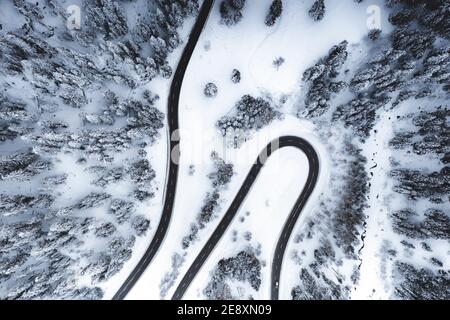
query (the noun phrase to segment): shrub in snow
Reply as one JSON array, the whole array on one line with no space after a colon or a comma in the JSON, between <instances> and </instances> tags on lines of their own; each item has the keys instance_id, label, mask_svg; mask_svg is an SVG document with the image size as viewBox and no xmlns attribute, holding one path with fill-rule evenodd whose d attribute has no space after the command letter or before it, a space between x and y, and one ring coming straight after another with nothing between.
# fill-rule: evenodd
<instances>
[{"instance_id":1,"label":"shrub in snow","mask_svg":"<svg viewBox=\"0 0 450 320\"><path fill-rule=\"evenodd\" d=\"M171 265L172 269L171 272L167 272L161 280L159 287L160 287L160 295L163 299L166 296L170 288L174 285L178 275L180 274L179 268L182 266L185 260L185 254L182 255L178 253L176 253L172 255L172 261Z\"/></svg>"},{"instance_id":2,"label":"shrub in snow","mask_svg":"<svg viewBox=\"0 0 450 320\"><path fill-rule=\"evenodd\" d=\"M50 188L56 186L65 184L67 180L68 175L65 173L57 175L52 175L48 176L43 179L43 185L46 187Z\"/></svg>"},{"instance_id":3,"label":"shrub in snow","mask_svg":"<svg viewBox=\"0 0 450 320\"><path fill-rule=\"evenodd\" d=\"M231 81L234 83L239 83L241 79L241 74L239 70L235 69L232 70Z\"/></svg>"},{"instance_id":4,"label":"shrub in snow","mask_svg":"<svg viewBox=\"0 0 450 320\"><path fill-rule=\"evenodd\" d=\"M107 111L102 114L89 114L83 113L80 115L84 124L85 123L96 125L113 125L115 121L114 117Z\"/></svg>"},{"instance_id":5,"label":"shrub in snow","mask_svg":"<svg viewBox=\"0 0 450 320\"><path fill-rule=\"evenodd\" d=\"M119 224L122 224L130 219L131 216L134 211L134 203L132 202L122 200L118 199L115 199L111 201L110 209L110 213L115 216Z\"/></svg>"},{"instance_id":6,"label":"shrub in snow","mask_svg":"<svg viewBox=\"0 0 450 320\"><path fill-rule=\"evenodd\" d=\"M97 186L104 187L112 183L116 183L123 180L123 179L125 175L125 171L124 167L119 167L108 169L106 167L100 166L92 166L86 170L96 175L97 177L96 179L92 181L92 185L93 184Z\"/></svg>"},{"instance_id":7,"label":"shrub in snow","mask_svg":"<svg viewBox=\"0 0 450 320\"><path fill-rule=\"evenodd\" d=\"M164 126L163 124L164 114L155 107L146 105L136 100L128 100L124 107L126 108L128 116L127 121L128 125L127 127L128 135L138 138L149 137L154 141L158 136L158 131Z\"/></svg>"},{"instance_id":8,"label":"shrub in snow","mask_svg":"<svg viewBox=\"0 0 450 320\"><path fill-rule=\"evenodd\" d=\"M340 181L336 184L332 184L331 194L339 194L338 197L328 196L319 202L320 209L314 214L318 219L313 218L305 224L304 231L296 236L294 241L300 244L296 247L298 251L293 258L296 264L300 265L300 273L299 282L291 291L292 299L349 299L351 291L349 283L355 283L358 279L358 274L354 272L348 274L349 281L342 283L341 279L345 271L340 270L337 274L328 274L327 270L331 268L339 269L340 259L344 256L347 262L354 264L355 271L357 268L360 248L364 246L364 237L362 237L367 219L366 211L368 207L369 177L366 171L366 159L357 145L344 138L338 157L331 161L339 163L332 181ZM321 231L323 221L332 228L327 228L325 232ZM309 250L304 250L306 244L314 246Z\"/></svg>"},{"instance_id":9,"label":"shrub in snow","mask_svg":"<svg viewBox=\"0 0 450 320\"><path fill-rule=\"evenodd\" d=\"M414 14L415 18L419 23L433 31L435 33L448 40L450 39L450 24L448 12L449 4L445 1L429 2L431 1L423 1L411 2L402 0L401 2L405 12L403 15L408 17L408 10L412 11L412 14Z\"/></svg>"},{"instance_id":10,"label":"shrub in snow","mask_svg":"<svg viewBox=\"0 0 450 320\"><path fill-rule=\"evenodd\" d=\"M396 26L404 26L408 24L413 20L415 19L415 14L412 8L404 8L390 14L388 19L390 23Z\"/></svg>"},{"instance_id":11,"label":"shrub in snow","mask_svg":"<svg viewBox=\"0 0 450 320\"><path fill-rule=\"evenodd\" d=\"M203 204L195 220L191 225L189 232L182 238L181 247L184 250L188 249L194 241L196 241L199 237L198 233L210 222L219 208L220 193L229 183L233 174L233 165L220 158L216 152L212 152L211 158L214 162L215 170L208 175L209 179L210 177L212 190L206 194ZM160 284L161 296L165 296L170 288L174 284L179 272L179 267L184 261L184 256L177 253L175 255L179 257L183 257L181 260L176 258L177 264L172 266L172 270L166 274Z\"/></svg>"},{"instance_id":12,"label":"shrub in snow","mask_svg":"<svg viewBox=\"0 0 450 320\"><path fill-rule=\"evenodd\" d=\"M160 98L158 94L154 94L154 93L147 89L145 89L143 93L143 96L152 107L155 103L155 102L159 100Z\"/></svg>"},{"instance_id":13,"label":"shrub in snow","mask_svg":"<svg viewBox=\"0 0 450 320\"><path fill-rule=\"evenodd\" d=\"M193 176L195 172L195 167L193 164L189 166L188 174L191 176Z\"/></svg>"},{"instance_id":14,"label":"shrub in snow","mask_svg":"<svg viewBox=\"0 0 450 320\"><path fill-rule=\"evenodd\" d=\"M0 120L21 122L24 121L34 121L34 116L27 111L26 104L21 101L12 98L4 95L0 92L0 102L1 106L0 111Z\"/></svg>"},{"instance_id":15,"label":"shrub in snow","mask_svg":"<svg viewBox=\"0 0 450 320\"><path fill-rule=\"evenodd\" d=\"M14 140L20 133L19 131L12 126L4 124L1 124L0 127L0 143L4 142L8 140Z\"/></svg>"},{"instance_id":16,"label":"shrub in snow","mask_svg":"<svg viewBox=\"0 0 450 320\"><path fill-rule=\"evenodd\" d=\"M184 236L182 242L182 248L186 249L190 246L192 242L198 239L198 234L199 230L205 227L212 219L217 210L219 209L220 193L229 183L234 174L233 165L224 161L223 159L219 157L217 153L213 151L211 155L211 158L214 163L214 171L209 174L208 176L211 182L212 191L207 193L206 195L199 213L196 218L196 221L192 224L188 235Z\"/></svg>"},{"instance_id":17,"label":"shrub in snow","mask_svg":"<svg viewBox=\"0 0 450 320\"><path fill-rule=\"evenodd\" d=\"M106 252L101 252L100 254L94 262L89 264L84 270L84 273L91 275L91 279L93 283L104 282L109 279L120 271L126 261L130 259L132 254L132 250L127 247L123 247L111 255Z\"/></svg>"},{"instance_id":18,"label":"shrub in snow","mask_svg":"<svg viewBox=\"0 0 450 320\"><path fill-rule=\"evenodd\" d=\"M356 257L356 252L355 248L360 240L360 230L366 218L364 211L368 207L367 198L367 194L369 190L367 183L369 179L365 167L367 159L361 155L361 150L351 144L347 144L345 152L347 156L351 159L347 165L347 173L345 177L345 192L342 193L337 201L333 214L333 222L334 228L333 232L336 236L336 243L343 248L348 257Z\"/></svg>"},{"instance_id":19,"label":"shrub in snow","mask_svg":"<svg viewBox=\"0 0 450 320\"><path fill-rule=\"evenodd\" d=\"M171 77L172 73L172 68L167 64L165 64L160 67L160 75L164 78L169 79Z\"/></svg>"},{"instance_id":20,"label":"shrub in snow","mask_svg":"<svg viewBox=\"0 0 450 320\"><path fill-rule=\"evenodd\" d=\"M431 201L437 203L441 203L449 200L450 188L450 167L446 166L441 169L441 170L428 173L417 170L403 168L401 169L395 169L391 171L391 176L395 178L398 182L394 187L394 191L406 195L411 199L427 198Z\"/></svg>"},{"instance_id":21,"label":"shrub in snow","mask_svg":"<svg viewBox=\"0 0 450 320\"><path fill-rule=\"evenodd\" d=\"M206 84L204 90L204 95L208 97L214 97L216 96L218 92L218 88L217 87L214 83L210 82Z\"/></svg>"},{"instance_id":22,"label":"shrub in snow","mask_svg":"<svg viewBox=\"0 0 450 320\"><path fill-rule=\"evenodd\" d=\"M439 75L430 71L437 67L435 57L442 54L431 50L429 55L431 63L427 64L424 59L424 68L422 72L414 73L415 65L421 62L416 59L423 56L426 50L431 47L435 39L432 34L418 31L410 31L403 29L397 29L391 36L390 40L392 47L375 56L370 63L366 64L363 69L356 74L350 83L350 89L356 93L364 93L371 94L371 96L378 97L403 88L414 76L417 80L426 75L432 78ZM444 68L448 65L443 58Z\"/></svg>"},{"instance_id":23,"label":"shrub in snow","mask_svg":"<svg viewBox=\"0 0 450 320\"><path fill-rule=\"evenodd\" d=\"M45 120L40 123L41 128L43 132L52 133L60 133L65 130L69 128L69 126L65 121L57 120Z\"/></svg>"},{"instance_id":24,"label":"shrub in snow","mask_svg":"<svg viewBox=\"0 0 450 320\"><path fill-rule=\"evenodd\" d=\"M183 249L187 249L192 243L193 242L198 239L198 234L199 228L197 224L191 224L191 228L189 233L188 235L183 237L182 242L182 247Z\"/></svg>"},{"instance_id":25,"label":"shrub in snow","mask_svg":"<svg viewBox=\"0 0 450 320\"><path fill-rule=\"evenodd\" d=\"M278 71L278 69L285 61L286 60L282 57L279 57L275 59L272 64L273 64L274 68L276 68Z\"/></svg>"}]
</instances>

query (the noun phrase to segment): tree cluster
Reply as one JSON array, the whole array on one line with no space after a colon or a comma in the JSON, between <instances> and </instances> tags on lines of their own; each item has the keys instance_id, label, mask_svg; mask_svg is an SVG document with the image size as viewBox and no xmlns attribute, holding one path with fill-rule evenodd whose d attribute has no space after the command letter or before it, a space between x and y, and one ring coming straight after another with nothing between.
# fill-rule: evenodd
<instances>
[{"instance_id":1,"label":"tree cluster","mask_svg":"<svg viewBox=\"0 0 450 320\"><path fill-rule=\"evenodd\" d=\"M447 165L450 161L450 127L446 118L450 117L450 111L446 108L439 108L434 111L430 112L421 112L413 118L413 124L416 126L417 130L404 132L404 131L396 133L389 143L390 146L394 148L411 148L413 152L419 155L431 154L435 154L441 157L441 162Z\"/></svg>"},{"instance_id":2,"label":"tree cluster","mask_svg":"<svg viewBox=\"0 0 450 320\"><path fill-rule=\"evenodd\" d=\"M281 15L282 13L282 0L273 0L265 19L265 24L268 26L273 26Z\"/></svg>"},{"instance_id":3,"label":"tree cluster","mask_svg":"<svg viewBox=\"0 0 450 320\"><path fill-rule=\"evenodd\" d=\"M281 117L281 113L272 107L270 103L262 98L259 97L255 98L250 95L244 95L235 105L232 114L223 117L217 121L217 126L223 136L238 130L247 131L255 129L258 130L269 124L276 119Z\"/></svg>"},{"instance_id":4,"label":"tree cluster","mask_svg":"<svg viewBox=\"0 0 450 320\"><path fill-rule=\"evenodd\" d=\"M361 141L363 141L368 137L376 122L376 114L378 109L385 105L387 99L366 99L356 98L346 104L338 106L332 116L333 121L340 120L343 122L345 127L352 128L355 133L359 136Z\"/></svg>"},{"instance_id":5,"label":"tree cluster","mask_svg":"<svg viewBox=\"0 0 450 320\"><path fill-rule=\"evenodd\" d=\"M400 11L392 14L389 19L391 23L398 25L402 25L411 21L415 20L435 33L444 38L450 40L450 4L445 1L435 1L419 0L415 1L405 0L388 0L388 5L393 6L400 4L402 6Z\"/></svg>"},{"instance_id":6,"label":"tree cluster","mask_svg":"<svg viewBox=\"0 0 450 320\"><path fill-rule=\"evenodd\" d=\"M208 97L215 97L217 95L218 91L217 85L211 82L210 82L206 84L204 89L203 91L205 96Z\"/></svg>"},{"instance_id":7,"label":"tree cluster","mask_svg":"<svg viewBox=\"0 0 450 320\"><path fill-rule=\"evenodd\" d=\"M237 69L233 69L232 72L231 77L231 81L236 84L237 83L239 83L241 79L241 72Z\"/></svg>"},{"instance_id":8,"label":"tree cluster","mask_svg":"<svg viewBox=\"0 0 450 320\"><path fill-rule=\"evenodd\" d=\"M436 209L428 209L426 210L422 219L420 217L413 209L404 209L393 212L391 216L393 220L393 229L398 233L403 234L412 239L427 239L431 238L438 239L450 239L450 218L443 211Z\"/></svg>"},{"instance_id":9,"label":"tree cluster","mask_svg":"<svg viewBox=\"0 0 450 320\"><path fill-rule=\"evenodd\" d=\"M306 268L302 268L300 274L300 285L295 286L291 291L291 296L293 300L339 300L344 299L343 290L340 284L334 282L330 279L322 272L318 277L314 277Z\"/></svg>"},{"instance_id":10,"label":"tree cluster","mask_svg":"<svg viewBox=\"0 0 450 320\"><path fill-rule=\"evenodd\" d=\"M222 258L218 263L209 282L203 292L208 299L215 300L232 299L229 286L226 282L229 279L248 283L254 290L259 290L261 283L261 262L252 250L242 250L235 256L228 258Z\"/></svg>"},{"instance_id":11,"label":"tree cluster","mask_svg":"<svg viewBox=\"0 0 450 320\"><path fill-rule=\"evenodd\" d=\"M178 31L186 17L198 13L198 1L176 0L158 0L149 2L144 0L119 1L113 0L82 1L81 29L71 30L66 28L67 19L66 6L58 1L49 0L44 4L25 1L13 1L8 12L12 17L1 25L0 32L0 76L2 87L0 95L0 144L11 142L15 146L0 156L0 299L101 299L104 292L95 284L109 279L120 270L131 255L136 237L145 235L150 227L150 221L138 211L136 201L145 200L153 196L152 184L155 173L146 157L146 148L158 139L164 116L154 105L159 97L144 88L155 76L170 77L172 70L168 63L168 55L182 43ZM68 185L78 181L77 175L66 168L73 160L74 165L87 168L81 175L90 175L92 185L82 194L67 194ZM124 194L115 187L114 197L104 189L124 181L132 186L131 194ZM16 19L24 22L16 29L8 23ZM84 285L79 281L85 275L91 279L91 285ZM141 9L137 15L127 14L133 6Z\"/></svg>"},{"instance_id":12,"label":"tree cluster","mask_svg":"<svg viewBox=\"0 0 450 320\"><path fill-rule=\"evenodd\" d=\"M199 230L204 228L212 219L220 206L221 191L226 188L235 172L234 171L233 164L225 162L216 152L212 152L211 159L214 164L214 171L209 174L208 176L211 182L212 190L205 195L202 206L195 222L191 227L190 233L183 237L182 244L183 249L187 249L191 244L191 243L197 239Z\"/></svg>"},{"instance_id":13,"label":"tree cluster","mask_svg":"<svg viewBox=\"0 0 450 320\"><path fill-rule=\"evenodd\" d=\"M346 171L345 188L341 188L337 205L335 207L332 217L333 217L334 235L337 245L343 247L345 253L349 256L354 258L357 253L355 249L360 240L360 231L366 217L364 211L368 206L366 197L369 190L369 187L367 183L369 179L365 167L367 159L361 155L361 150L349 143L346 147L346 154L350 159L347 165Z\"/></svg>"},{"instance_id":14,"label":"tree cluster","mask_svg":"<svg viewBox=\"0 0 450 320\"><path fill-rule=\"evenodd\" d=\"M333 95L338 93L346 87L346 83L342 81L338 81L334 80L339 74L341 68L348 56L347 47L347 41L343 41L329 50L327 57L320 59L314 66L307 69L303 74L303 81L309 84L309 88L305 100L306 118L313 118L318 117L326 113L330 107L330 101Z\"/></svg>"},{"instance_id":15,"label":"tree cluster","mask_svg":"<svg viewBox=\"0 0 450 320\"><path fill-rule=\"evenodd\" d=\"M9 155L0 155L0 181L5 180L14 180L25 181L29 180L33 177L40 173L50 170L53 166L51 162L42 158L31 150L23 152L13 153Z\"/></svg>"},{"instance_id":16,"label":"tree cluster","mask_svg":"<svg viewBox=\"0 0 450 320\"><path fill-rule=\"evenodd\" d=\"M450 200L449 193L450 195L450 167L447 166L438 171L428 172L405 168L391 170L391 176L395 178L398 182L394 187L394 191L407 196L411 199L414 200L422 198L428 198L431 202L439 203Z\"/></svg>"},{"instance_id":17,"label":"tree cluster","mask_svg":"<svg viewBox=\"0 0 450 320\"><path fill-rule=\"evenodd\" d=\"M308 12L309 15L313 20L318 21L322 20L325 14L325 5L324 0L316 0Z\"/></svg>"},{"instance_id":18,"label":"tree cluster","mask_svg":"<svg viewBox=\"0 0 450 320\"><path fill-rule=\"evenodd\" d=\"M417 268L410 264L402 262L396 262L394 272L400 275L402 281L397 284L395 288L395 296L401 299L410 300L448 300L450 297L450 276L448 270L441 269L436 272L426 268Z\"/></svg>"}]
</instances>

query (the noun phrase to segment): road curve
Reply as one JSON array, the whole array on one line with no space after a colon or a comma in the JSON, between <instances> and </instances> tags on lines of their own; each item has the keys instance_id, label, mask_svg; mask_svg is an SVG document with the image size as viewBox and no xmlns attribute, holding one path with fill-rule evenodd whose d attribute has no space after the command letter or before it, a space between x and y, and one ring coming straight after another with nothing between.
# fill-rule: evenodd
<instances>
[{"instance_id":1,"label":"road curve","mask_svg":"<svg viewBox=\"0 0 450 320\"><path fill-rule=\"evenodd\" d=\"M144 255L123 284L113 297L113 300L123 300L128 293L153 259L162 243L168 229L172 213L174 203L178 174L179 137L178 134L179 125L178 110L179 100L182 83L189 61L211 10L214 0L204 0L194 25L190 33L188 41L184 49L176 70L172 81L168 99L168 123L169 133L168 137L170 145L168 178L167 180L164 205L160 221L154 236ZM172 156L176 157L176 162L172 161Z\"/></svg>"},{"instance_id":2,"label":"road curve","mask_svg":"<svg viewBox=\"0 0 450 320\"><path fill-rule=\"evenodd\" d=\"M221 221L179 284L172 298L174 300L181 300L188 287L232 221L238 210L269 156L275 151L284 147L295 147L304 152L307 157L309 165L309 171L306 184L296 201L284 225L276 246L272 262L271 281L271 299L274 300L278 299L281 267L285 250L290 236L293 230L295 223L300 215L317 182L319 170L319 161L318 156L311 144L302 138L291 136L283 136L268 144L262 151L253 165L244 182Z\"/></svg>"}]
</instances>

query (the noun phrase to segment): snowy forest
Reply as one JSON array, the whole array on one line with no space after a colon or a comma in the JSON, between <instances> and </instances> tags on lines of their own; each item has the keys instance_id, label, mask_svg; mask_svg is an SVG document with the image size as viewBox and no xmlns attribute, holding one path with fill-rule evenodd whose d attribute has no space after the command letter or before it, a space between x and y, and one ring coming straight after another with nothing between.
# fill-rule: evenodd
<instances>
[{"instance_id":1,"label":"snowy forest","mask_svg":"<svg viewBox=\"0 0 450 320\"><path fill-rule=\"evenodd\" d=\"M219 0L212 8L210 25L193 54L194 65L210 60L214 66L227 65L224 80L207 70L193 70L201 85L186 87L186 101L180 101L180 117L192 113L185 122L197 127L205 121L220 144L205 143L208 156L205 164L189 163L187 171L181 164L176 202L186 198L197 207L172 216L183 226L159 259L165 259L160 275L152 271L158 298L169 299L181 278L222 217L240 186L235 182L249 172L225 156L240 151L262 131L287 123L309 128L325 152L329 174L322 190L315 191L314 206L294 229L283 262L294 281L281 287L292 300L373 298L394 299L450 299L450 53L450 2L437 0L381 0L391 31L371 27L359 42L341 38L302 70L296 70L295 88L287 94L252 84L247 62L226 64L226 55L208 59L218 42L233 38L225 32L247 28L253 21L246 21L257 1ZM195 22L202 0L98 0L54 1L3 0L0 7L0 299L105 299L108 283L121 272L140 247L149 244L160 217L156 196L165 189L166 163L156 146L165 144L168 117L166 92L178 63L176 59L188 39L184 25ZM200 272L207 277L196 288L196 299L258 299L271 272L270 249L253 232L262 226L242 223L251 216L249 211L237 215L226 242L227 248L213 256ZM255 30L274 35L288 16L292 0L272 0L264 2L264 14ZM326 24L332 0L310 0L304 14L312 25ZM290 59L273 48L267 68L271 78L289 68ZM370 5L367 0L341 0L364 8ZM372 273L372 259L376 259L377 271ZM195 189L194 179L204 187Z\"/></svg>"},{"instance_id":2,"label":"snowy forest","mask_svg":"<svg viewBox=\"0 0 450 320\"><path fill-rule=\"evenodd\" d=\"M158 106L159 94L146 88L155 77L169 78L173 71L166 58L181 42L178 31L186 17L195 15L198 10L198 1L114 1L110 0L80 1L82 25L68 28L72 18L66 7L70 4L51 0L36 2L10 0L1 2L0 10L6 13L0 22L0 192L0 299L101 299L104 293L100 285L120 271L131 256L137 239L154 227L151 216L159 213L149 213L146 204L153 196L155 173L149 160L149 147L159 139L165 116Z\"/></svg>"},{"instance_id":3,"label":"snowy forest","mask_svg":"<svg viewBox=\"0 0 450 320\"><path fill-rule=\"evenodd\" d=\"M374 200L382 202L388 209L386 218L393 235L384 239L379 253L383 280L392 289L389 298L404 299L448 299L450 295L450 281L448 260L448 246L450 239L449 192L449 123L450 111L447 104L450 97L450 4L444 1L387 0L385 4L392 30L388 35L377 29L370 29L361 43L354 45L345 40L331 47L327 55L318 58L316 63L305 70L301 77L301 91L296 97L296 117L314 123L314 130L328 150L332 167L329 189L319 196L319 204L294 237L293 250L288 253L298 271L297 284L291 288L291 299L350 299L360 283L364 247L371 239L366 239L370 215L376 214ZM232 295L230 288L237 281L246 282L257 292L261 271L261 263L255 254L256 248L243 244L242 251L219 260L211 272L211 280L204 286L203 295L210 299L254 298L250 295ZM264 97L244 95L227 114L217 121L216 126L221 135L231 137L231 147L238 148L249 137L245 132L258 130L284 118L277 105ZM374 170L380 157L377 150L368 157L363 151L371 141L377 141L378 137L387 138L385 151L380 148L382 141L376 143L376 149L382 152L388 163L388 169L375 179ZM318 24L327 14L326 0L316 0L307 13ZM283 17L282 1L273 1L267 12L266 27L272 27L279 16ZM237 6L232 15L224 9L220 12L225 24L231 27L242 20ZM377 179L390 186L384 190L374 190L373 183ZM393 126L391 136L380 131L386 126ZM368 53L361 57L356 52L360 48ZM442 246L446 249L433 252L433 248ZM377 199L370 199L375 191Z\"/></svg>"}]
</instances>

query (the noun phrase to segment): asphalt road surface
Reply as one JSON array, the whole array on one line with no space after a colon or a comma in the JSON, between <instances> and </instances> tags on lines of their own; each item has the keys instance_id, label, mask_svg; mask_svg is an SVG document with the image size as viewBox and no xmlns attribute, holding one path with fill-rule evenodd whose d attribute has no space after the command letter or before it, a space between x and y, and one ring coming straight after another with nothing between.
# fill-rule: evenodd
<instances>
[{"instance_id":1,"label":"asphalt road surface","mask_svg":"<svg viewBox=\"0 0 450 320\"><path fill-rule=\"evenodd\" d=\"M164 205L161 218L155 234L151 242L144 255L123 284L113 297L113 300L123 300L153 259L161 245L168 229L173 209L178 173L179 142L178 131L179 127L178 110L180 92L183 79L190 59L203 28L206 22L214 2L213 0L205 0L201 7L195 23L190 33L188 41L184 49L176 70L172 81L168 99L168 120L170 147L169 167L166 188Z\"/></svg>"},{"instance_id":2,"label":"asphalt road surface","mask_svg":"<svg viewBox=\"0 0 450 320\"><path fill-rule=\"evenodd\" d=\"M190 267L177 288L172 298L174 300L178 300L182 298L188 287L232 221L243 201L244 200L268 157L275 151L284 147L295 147L304 152L307 157L309 165L309 171L305 187L302 190L284 225L275 250L272 263L271 280L271 299L274 300L278 299L281 267L285 250L290 236L296 222L302 211L316 184L319 171L319 161L318 156L313 147L305 140L301 138L293 136L284 136L269 143L260 154L257 160L253 165L244 182L224 216L208 241Z\"/></svg>"}]
</instances>

